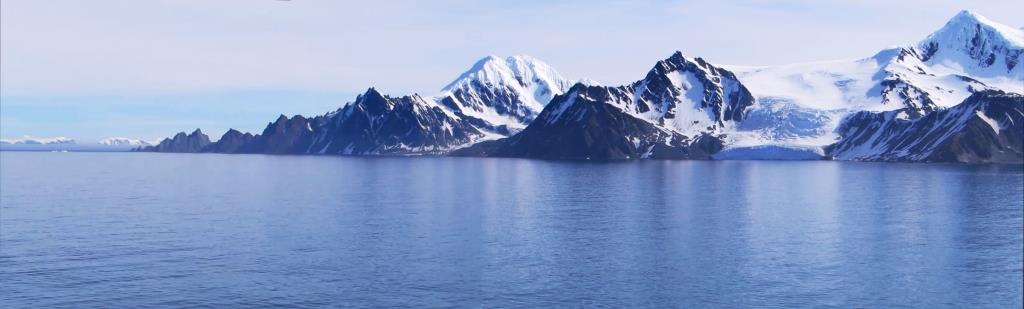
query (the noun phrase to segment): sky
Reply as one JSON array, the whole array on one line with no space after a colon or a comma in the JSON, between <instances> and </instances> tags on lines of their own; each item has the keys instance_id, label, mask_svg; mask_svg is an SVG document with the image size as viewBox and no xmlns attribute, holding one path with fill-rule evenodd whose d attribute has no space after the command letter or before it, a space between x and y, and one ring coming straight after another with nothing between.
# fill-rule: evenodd
<instances>
[{"instance_id":1,"label":"sky","mask_svg":"<svg viewBox=\"0 0 1024 309\"><path fill-rule=\"evenodd\" d=\"M545 61L569 79L590 78L608 86L639 80L654 63L678 50L689 56L700 56L715 64L767 65L869 57L883 48L915 43L939 28L958 11L967 9L1013 27L1024 27L1024 14L1019 1L823 1L801 0L763 1L604 1L600 0L524 1L451 0L447 1L210 0L82 1L1 0L0 5L0 138L67 136L84 143L115 136L153 140L200 127L215 139L228 128L257 132L280 114L316 115L335 110L371 86L391 95L417 94L432 95L483 56L527 54Z\"/></svg>"}]
</instances>

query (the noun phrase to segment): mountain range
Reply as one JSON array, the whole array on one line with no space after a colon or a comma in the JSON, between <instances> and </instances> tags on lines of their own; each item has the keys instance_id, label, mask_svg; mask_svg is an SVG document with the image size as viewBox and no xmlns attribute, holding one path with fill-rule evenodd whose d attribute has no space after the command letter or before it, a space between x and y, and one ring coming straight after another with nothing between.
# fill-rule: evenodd
<instances>
[{"instance_id":1,"label":"mountain range","mask_svg":"<svg viewBox=\"0 0 1024 309\"><path fill-rule=\"evenodd\" d=\"M101 140L97 142L97 144L107 146L146 146L154 144L144 140L139 139L135 139L123 137L110 137Z\"/></svg>"},{"instance_id":2,"label":"mountain range","mask_svg":"<svg viewBox=\"0 0 1024 309\"><path fill-rule=\"evenodd\" d=\"M74 139L63 137L35 138L37 137L24 136L24 137L17 139L0 139L0 144L7 145L59 145L74 144L76 143Z\"/></svg>"},{"instance_id":3,"label":"mountain range","mask_svg":"<svg viewBox=\"0 0 1024 309\"><path fill-rule=\"evenodd\" d=\"M257 135L230 130L214 143L199 130L189 134L181 133L139 151L296 154L381 155L446 155L608 160L617 159L816 159L917 162L1024 163L1024 32L964 10L919 43L885 49L864 59L762 67L720 65L676 52L658 62L639 80L622 86L603 86L588 80L570 81L542 61L527 56L485 57L434 96L409 95L389 96L372 88L339 109L313 118L280 116Z\"/></svg>"}]
</instances>

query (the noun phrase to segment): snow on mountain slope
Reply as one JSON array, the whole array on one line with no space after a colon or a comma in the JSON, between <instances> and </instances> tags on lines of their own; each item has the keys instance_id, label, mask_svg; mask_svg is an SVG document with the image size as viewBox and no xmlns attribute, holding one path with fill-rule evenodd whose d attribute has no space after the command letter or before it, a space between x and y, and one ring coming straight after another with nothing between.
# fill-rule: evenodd
<instances>
[{"instance_id":1,"label":"snow on mountain slope","mask_svg":"<svg viewBox=\"0 0 1024 309\"><path fill-rule=\"evenodd\" d=\"M958 104L975 90L991 87L1018 93L1024 92L1024 75L1022 69L1024 32L989 20L976 14L965 11L958 14L943 27L915 46L896 47L883 50L872 57L858 60L835 61L764 67L722 66L735 72L743 83L749 87L758 97L785 98L806 107L823 110L842 109L884 111L912 107L885 100L887 84L906 83L927 93L937 106L948 107Z\"/></svg>"},{"instance_id":2,"label":"snow on mountain slope","mask_svg":"<svg viewBox=\"0 0 1024 309\"><path fill-rule=\"evenodd\" d=\"M532 120L555 95L563 93L573 84L547 64L529 56L521 55L504 58L489 56L480 60L458 78L442 89L442 94L436 98L441 104L463 115L483 120L495 126L505 126L509 129L516 130L523 128Z\"/></svg>"},{"instance_id":3,"label":"snow on mountain slope","mask_svg":"<svg viewBox=\"0 0 1024 309\"><path fill-rule=\"evenodd\" d=\"M151 145L151 143L140 139L134 139L122 137L111 137L100 140L98 143L99 145L110 146L140 146Z\"/></svg>"},{"instance_id":4,"label":"snow on mountain slope","mask_svg":"<svg viewBox=\"0 0 1024 309\"><path fill-rule=\"evenodd\" d=\"M738 81L733 73L714 66L699 58L692 59L685 57L680 51L665 60L659 61L643 80L637 82L632 85L632 100L626 102L625 109L636 114L642 119L646 119L683 135L692 136L707 132L718 132L729 129L735 121L741 121L746 108L754 103L751 93Z\"/></svg>"},{"instance_id":5,"label":"snow on mountain slope","mask_svg":"<svg viewBox=\"0 0 1024 309\"><path fill-rule=\"evenodd\" d=\"M621 91L626 87L605 87L576 84L564 95L557 96L535 121L522 131L510 138L480 144L456 153L456 155L480 155L561 159L609 160L643 158L672 159L709 159L711 154L721 149L721 143L713 135L685 136L645 119L638 118L636 114L623 109L621 105L611 103L630 98Z\"/></svg>"},{"instance_id":6,"label":"snow on mountain slope","mask_svg":"<svg viewBox=\"0 0 1024 309\"><path fill-rule=\"evenodd\" d=\"M400 154L438 154L483 139L488 136L478 130L474 123L439 105L436 101L416 95L397 97L384 96L372 87L353 102L335 112L325 115L323 124L310 129L312 141L303 150L307 153L357 155Z\"/></svg>"},{"instance_id":7,"label":"snow on mountain slope","mask_svg":"<svg viewBox=\"0 0 1024 309\"><path fill-rule=\"evenodd\" d=\"M976 78L987 78L991 77L1008 80L1020 80L1024 74L1023 52L1024 48L1024 31L992 21L980 15L967 11L962 11L951 19L944 27L930 35L917 45L922 53L922 60L937 68L943 67L951 71L966 73ZM1005 79L1008 75L1017 77ZM1024 87L1018 83L1017 87Z\"/></svg>"},{"instance_id":8,"label":"snow on mountain slope","mask_svg":"<svg viewBox=\"0 0 1024 309\"><path fill-rule=\"evenodd\" d=\"M544 62L528 56L523 55L503 58L488 55L444 88L441 94L433 97L425 97L415 94L409 96L391 97L380 93L372 88L352 102L338 110L323 116L322 127L314 127L313 139L304 152L313 153L363 155L390 154L436 154L463 147L477 142L505 137L526 126L553 96L562 93L572 84Z\"/></svg>"},{"instance_id":9,"label":"snow on mountain slope","mask_svg":"<svg viewBox=\"0 0 1024 309\"><path fill-rule=\"evenodd\" d=\"M1021 163L1024 157L1024 95L991 90L986 90L974 94L962 103L954 107L937 111L916 119L900 118L902 111L874 112L863 111L854 114L839 127L838 131L843 137L839 142L828 147L829 154L837 159L846 160L932 162L995 163Z\"/></svg>"},{"instance_id":10,"label":"snow on mountain slope","mask_svg":"<svg viewBox=\"0 0 1024 309\"><path fill-rule=\"evenodd\" d=\"M439 154L478 142L506 137L526 126L555 95L563 93L572 83L546 64L530 56L516 56L505 58L490 56L477 62L473 67L443 89L442 93L433 97L424 97L417 94L393 97L381 93L372 87L353 101L334 111L312 118L297 116L290 118L283 116L268 124L263 133L255 135L233 131L226 133L227 140L201 147L146 147L150 152L164 150L239 153L301 153L363 155ZM586 79L580 82L591 84L597 83Z\"/></svg>"},{"instance_id":11,"label":"snow on mountain slope","mask_svg":"<svg viewBox=\"0 0 1024 309\"><path fill-rule=\"evenodd\" d=\"M714 66L699 58L687 58L679 51L668 58L657 62L644 78L629 85L614 87L575 85L565 94L556 96L534 121L518 134L495 143L490 143L460 153L520 157L591 159L670 158L679 159L707 159L721 148L720 134L730 131L744 116L745 109L754 103L754 98L731 72Z\"/></svg>"},{"instance_id":12,"label":"snow on mountain slope","mask_svg":"<svg viewBox=\"0 0 1024 309\"><path fill-rule=\"evenodd\" d=\"M44 145L67 144L76 144L75 140L70 138L64 137L58 137L40 138L28 136L24 136L19 139L4 139L0 140L0 143L4 144L21 145Z\"/></svg>"},{"instance_id":13,"label":"snow on mountain slope","mask_svg":"<svg viewBox=\"0 0 1024 309\"><path fill-rule=\"evenodd\" d=\"M769 145L804 147L829 145L839 137L835 132L847 115L861 111L881 112L899 110L895 117L913 119L960 104L974 92L991 89L1024 94L1024 47L1024 32L992 21L973 13L965 11L956 15L943 27L915 45L890 48L864 59L810 63L766 67L722 66L735 72L740 80L757 98L757 103L748 109L748 122L740 124L728 143L730 148Z\"/></svg>"},{"instance_id":14,"label":"snow on mountain slope","mask_svg":"<svg viewBox=\"0 0 1024 309\"><path fill-rule=\"evenodd\" d=\"M1024 32L963 11L934 33L916 44L886 49L863 59L763 67L715 66L699 58L688 58L678 52L656 64L643 79L624 86L605 87L587 79L573 84L544 63L524 55L505 58L490 56L481 60L433 97L384 95L372 89L339 110L313 118L278 119L261 134L249 137L237 131L227 150L266 153L312 153L370 155L389 154L444 154L459 149L459 154L561 158L786 159L812 159L826 157L826 149L833 149L831 158L877 160L921 160L916 148L900 148L909 136L941 136L943 130L960 130L964 127L932 128L927 123L951 124L957 121L914 122L941 113L943 119L972 119L967 132L988 142L1006 142L976 128L1002 126L1008 121L993 114L970 116L977 111L960 107L974 94L995 92L1024 93ZM1013 157L985 158L989 145L964 146L957 141L930 160L991 161ZM877 138L865 139L856 121L890 129L870 133ZM900 130L928 133L920 135L909 134ZM872 145L857 144L868 140Z\"/></svg>"},{"instance_id":15,"label":"snow on mountain slope","mask_svg":"<svg viewBox=\"0 0 1024 309\"><path fill-rule=\"evenodd\" d=\"M587 87L574 95L588 97L596 89L602 89L609 94L602 96L601 102L615 106L631 116L644 120L658 127L688 136L694 136L704 133L721 133L735 126L735 122L742 120L746 108L754 103L752 95L736 78L731 72L714 66L699 58L689 58L677 51L667 59L659 61L648 73L645 78L626 86L612 87ZM560 121L563 113L570 107L563 105L551 113L542 121L551 122Z\"/></svg>"}]
</instances>

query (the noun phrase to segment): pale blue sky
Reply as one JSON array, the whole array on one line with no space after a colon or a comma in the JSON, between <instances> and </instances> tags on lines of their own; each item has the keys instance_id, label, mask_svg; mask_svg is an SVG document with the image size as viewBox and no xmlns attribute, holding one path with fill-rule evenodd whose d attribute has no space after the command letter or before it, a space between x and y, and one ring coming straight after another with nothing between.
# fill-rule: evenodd
<instances>
[{"instance_id":1,"label":"pale blue sky","mask_svg":"<svg viewBox=\"0 0 1024 309\"><path fill-rule=\"evenodd\" d=\"M0 137L63 135L86 143L110 136L155 139L199 127L216 137L229 127L256 132L279 114L318 114L338 108L371 85L393 95L410 93L433 94L484 55L529 54L545 61L570 78L588 77L612 86L640 78L653 63L677 50L721 64L760 65L868 57L884 47L914 43L938 28L959 10L968 9L1014 27L1024 26L1019 0L1007 1L678 1L365 1L272 0L60 1L3 0L0 6Z\"/></svg>"}]
</instances>

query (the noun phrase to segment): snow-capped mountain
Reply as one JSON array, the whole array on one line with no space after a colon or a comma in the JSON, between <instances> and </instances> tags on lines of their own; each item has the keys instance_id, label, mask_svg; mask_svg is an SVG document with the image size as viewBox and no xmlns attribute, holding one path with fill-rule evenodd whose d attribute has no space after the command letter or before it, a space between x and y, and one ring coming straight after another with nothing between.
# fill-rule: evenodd
<instances>
[{"instance_id":1,"label":"snow-capped mountain","mask_svg":"<svg viewBox=\"0 0 1024 309\"><path fill-rule=\"evenodd\" d=\"M16 139L0 139L0 144L21 145L47 145L70 144L76 144L75 140L70 138L64 137L58 137L40 138L28 136L23 136L22 138Z\"/></svg>"},{"instance_id":2,"label":"snow-capped mountain","mask_svg":"<svg viewBox=\"0 0 1024 309\"><path fill-rule=\"evenodd\" d=\"M281 116L257 136L232 130L214 144L200 134L180 134L148 149L156 151L343 154L356 155L439 154L587 159L661 158L682 159L819 159L905 161L1024 162L1020 149L1021 107L1024 103L1024 32L964 11L953 17L947 24L918 43L886 49L864 59L762 67L714 65L700 58L689 58L678 52L659 62L640 81L617 87L600 86L591 81L570 82L544 63L526 56L484 58L433 97L385 95L372 88L341 109L313 118Z\"/></svg>"},{"instance_id":3,"label":"snow-capped mountain","mask_svg":"<svg viewBox=\"0 0 1024 309\"><path fill-rule=\"evenodd\" d=\"M620 102L625 109L642 118L679 133L692 136L702 133L716 133L727 129L743 119L745 109L754 103L753 97L747 88L740 83L732 72L712 65L700 58L691 59L686 57L680 52L676 52L670 58L658 62L645 78L626 88L620 88L631 93L630 100Z\"/></svg>"},{"instance_id":4,"label":"snow-capped mountain","mask_svg":"<svg viewBox=\"0 0 1024 309\"><path fill-rule=\"evenodd\" d=\"M256 153L297 153L363 155L440 154L481 141L505 137L525 127L554 95L563 93L571 83L546 64L530 56L516 56L505 58L490 56L481 60L442 90L442 94L432 97L424 97L417 94L396 97L388 96L372 88L338 110L312 118L297 116L290 118L283 116L268 125L261 135L228 131L219 141L195 150L199 152Z\"/></svg>"},{"instance_id":5,"label":"snow-capped mountain","mask_svg":"<svg viewBox=\"0 0 1024 309\"><path fill-rule=\"evenodd\" d=\"M975 14L965 11L958 14L943 27L917 44L886 49L871 57L857 60L825 62L765 67L724 66L736 72L742 82L761 98L795 103L803 107L821 110L851 109L856 110L887 111L908 107L925 112L940 107L948 107L958 104L976 90L994 87L1015 92L1024 92L1024 74L1020 64L1024 48L1022 31L993 22Z\"/></svg>"},{"instance_id":6,"label":"snow-capped mountain","mask_svg":"<svg viewBox=\"0 0 1024 309\"><path fill-rule=\"evenodd\" d=\"M995 78L991 83L1020 81L1024 76L1024 31L992 21L984 17L968 11L962 11L951 19L943 28L930 35L915 47L920 51L921 60L935 69L945 66L949 71L965 73L975 78ZM1018 82L1010 87L1024 87Z\"/></svg>"},{"instance_id":7,"label":"snow-capped mountain","mask_svg":"<svg viewBox=\"0 0 1024 309\"><path fill-rule=\"evenodd\" d=\"M472 67L442 89L441 94L433 97L424 97L417 94L395 97L385 95L371 88L353 102L336 111L323 116L323 127L312 129L318 132L305 153L360 155L389 154L440 154L478 142L508 136L526 126L555 95L562 93L572 84L549 65L529 56L522 55L503 58L488 56L476 62Z\"/></svg>"},{"instance_id":8,"label":"snow-capped mountain","mask_svg":"<svg viewBox=\"0 0 1024 309\"><path fill-rule=\"evenodd\" d=\"M754 103L754 98L731 72L714 66L699 58L693 59L685 57L681 52L676 52L668 58L657 63L643 79L626 86L612 87L576 85L564 95L556 96L535 121L520 133L486 150L491 155L586 159L667 158L707 158L722 147L718 135L731 130L744 116L744 110Z\"/></svg>"},{"instance_id":9,"label":"snow-capped mountain","mask_svg":"<svg viewBox=\"0 0 1024 309\"><path fill-rule=\"evenodd\" d=\"M144 146L151 145L150 142L139 139L134 139L122 137L111 137L100 140L97 144L105 146Z\"/></svg>"},{"instance_id":10,"label":"snow-capped mountain","mask_svg":"<svg viewBox=\"0 0 1024 309\"><path fill-rule=\"evenodd\" d=\"M859 112L850 116L838 130L842 137L839 142L828 147L830 155L839 160L950 162L1018 163L1024 155L1024 95L991 90L975 92L961 104L948 109L943 109L915 119L906 119L904 110L881 112Z\"/></svg>"},{"instance_id":11,"label":"snow-capped mountain","mask_svg":"<svg viewBox=\"0 0 1024 309\"><path fill-rule=\"evenodd\" d=\"M873 113L888 113L880 119L911 120L941 112L947 118L961 109L952 109L976 92L998 90L1024 94L1024 78L1021 74L1021 32L968 12L962 12L939 30L918 44L887 49L866 59L766 67L714 66L699 58L691 60L678 53L656 65L643 80L623 87L573 87L566 96L557 96L543 113L521 133L502 141L484 144L458 153L470 155L484 153L490 155L564 158L699 157L692 153L706 153L720 159L764 158L779 159L808 159L826 157L826 146L841 142L829 150L840 151L859 141L851 131L857 118ZM903 158L872 156L855 157L878 160L926 160L922 153L898 152ZM970 159L962 155L941 157L950 160L986 161L985 157ZM700 152L692 151L693 137L700 137ZM638 125L633 118L642 120L652 126ZM837 159L855 158L836 154ZM907 132L886 132L895 136ZM888 139L872 139L875 144Z\"/></svg>"},{"instance_id":12,"label":"snow-capped mountain","mask_svg":"<svg viewBox=\"0 0 1024 309\"><path fill-rule=\"evenodd\" d=\"M965 11L956 15L942 28L916 44L886 49L871 57L857 60L825 62L767 67L750 67L728 66L757 98L757 103L748 109L748 117L731 136L725 152L770 146L805 150L823 154L823 147L836 142L841 137L836 131L848 115L862 111L875 112L899 111L899 118L912 119L958 105L975 92L992 89L1024 94L1024 75L1021 66L1024 34L1019 30L996 23L978 15Z\"/></svg>"},{"instance_id":13,"label":"snow-capped mountain","mask_svg":"<svg viewBox=\"0 0 1024 309\"><path fill-rule=\"evenodd\" d=\"M503 58L489 56L480 60L455 80L443 88L442 93L435 99L458 114L482 120L496 128L495 133L506 135L506 131L516 131L526 126L544 107L554 96L565 92L573 84L554 69L545 63L529 56L522 55Z\"/></svg>"},{"instance_id":14,"label":"snow-capped mountain","mask_svg":"<svg viewBox=\"0 0 1024 309\"><path fill-rule=\"evenodd\" d=\"M485 136L472 122L437 103L436 101L416 95L397 97L384 96L372 87L352 103L326 116L324 123L313 137L311 145L304 151L308 153L357 155L376 154L396 154L441 153L472 142Z\"/></svg>"}]
</instances>

